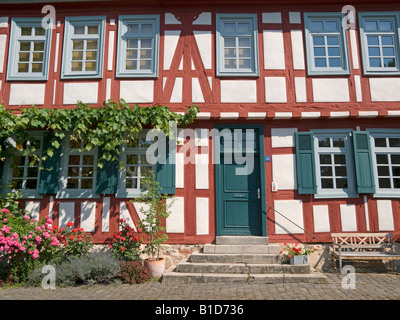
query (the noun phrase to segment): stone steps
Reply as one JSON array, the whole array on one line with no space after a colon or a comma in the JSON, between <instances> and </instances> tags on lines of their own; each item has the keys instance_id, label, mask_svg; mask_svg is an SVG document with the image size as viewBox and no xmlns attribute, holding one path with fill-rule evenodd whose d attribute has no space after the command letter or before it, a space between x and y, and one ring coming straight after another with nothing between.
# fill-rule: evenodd
<instances>
[{"instance_id":1,"label":"stone steps","mask_svg":"<svg viewBox=\"0 0 400 320\"><path fill-rule=\"evenodd\" d=\"M280 257L281 246L274 244L268 244L268 239L264 237L246 237L224 236L216 238L216 244L205 244L201 252L192 254L186 262L182 262L166 271L163 276L161 282L166 283L246 283L270 283L297 282L320 283L326 281L326 277L320 273L316 272L308 265L294 265L282 264Z\"/></svg>"}]
</instances>

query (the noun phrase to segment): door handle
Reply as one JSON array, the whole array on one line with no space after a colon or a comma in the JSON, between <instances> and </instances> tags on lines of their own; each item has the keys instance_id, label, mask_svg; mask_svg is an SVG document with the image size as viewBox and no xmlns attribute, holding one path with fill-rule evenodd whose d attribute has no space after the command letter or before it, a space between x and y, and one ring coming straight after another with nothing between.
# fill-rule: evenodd
<instances>
[{"instance_id":1,"label":"door handle","mask_svg":"<svg viewBox=\"0 0 400 320\"><path fill-rule=\"evenodd\" d=\"M260 198L260 188L258 188L257 191L257 196L259 200Z\"/></svg>"}]
</instances>

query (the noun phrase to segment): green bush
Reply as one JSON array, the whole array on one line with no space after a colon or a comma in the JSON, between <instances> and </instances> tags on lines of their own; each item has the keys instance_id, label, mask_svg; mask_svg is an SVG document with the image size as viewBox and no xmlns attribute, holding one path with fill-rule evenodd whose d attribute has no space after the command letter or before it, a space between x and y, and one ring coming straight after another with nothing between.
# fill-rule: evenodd
<instances>
[{"instance_id":1,"label":"green bush","mask_svg":"<svg viewBox=\"0 0 400 320\"><path fill-rule=\"evenodd\" d=\"M120 271L120 266L118 261L114 258L110 252L100 251L102 252L92 252L76 256L69 257L69 258L55 266L56 274L56 285L64 287L67 286L100 284L108 284L114 282L117 278ZM44 276L41 272L41 268L31 273L27 285L33 286L36 285L40 285Z\"/></svg>"}]
</instances>

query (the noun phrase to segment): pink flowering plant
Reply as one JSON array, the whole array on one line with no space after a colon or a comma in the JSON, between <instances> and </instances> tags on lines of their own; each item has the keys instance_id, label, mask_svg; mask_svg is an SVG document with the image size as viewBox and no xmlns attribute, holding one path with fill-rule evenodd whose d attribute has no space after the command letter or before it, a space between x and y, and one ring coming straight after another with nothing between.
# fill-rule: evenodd
<instances>
[{"instance_id":1,"label":"pink flowering plant","mask_svg":"<svg viewBox=\"0 0 400 320\"><path fill-rule=\"evenodd\" d=\"M307 246L302 244L294 243L284 243L283 246L282 250L280 252L282 258L284 262L287 262L292 256L301 255L308 255L316 251L317 249L318 248Z\"/></svg>"}]
</instances>

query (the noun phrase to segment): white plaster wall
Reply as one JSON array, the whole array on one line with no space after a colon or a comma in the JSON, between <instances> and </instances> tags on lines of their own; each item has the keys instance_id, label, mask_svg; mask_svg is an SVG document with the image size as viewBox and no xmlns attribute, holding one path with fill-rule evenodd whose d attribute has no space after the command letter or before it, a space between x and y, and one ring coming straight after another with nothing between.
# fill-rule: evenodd
<instances>
[{"instance_id":1,"label":"white plaster wall","mask_svg":"<svg viewBox=\"0 0 400 320\"><path fill-rule=\"evenodd\" d=\"M199 235L208 235L209 233L209 198L201 197L196 197L196 234Z\"/></svg>"},{"instance_id":2,"label":"white plaster wall","mask_svg":"<svg viewBox=\"0 0 400 320\"><path fill-rule=\"evenodd\" d=\"M357 230L356 212L355 205L351 204L343 204L341 205L340 206L340 213L342 228L342 232L358 231Z\"/></svg>"},{"instance_id":3,"label":"white plaster wall","mask_svg":"<svg viewBox=\"0 0 400 320\"><path fill-rule=\"evenodd\" d=\"M180 21L176 19L175 15L171 13L165 13L165 24L169 25L174 24L181 24L181 22Z\"/></svg>"},{"instance_id":4,"label":"white plaster wall","mask_svg":"<svg viewBox=\"0 0 400 320\"><path fill-rule=\"evenodd\" d=\"M95 219L96 203L94 202L82 202L81 205L80 223L80 227L84 229L85 232L94 232L95 230Z\"/></svg>"},{"instance_id":5,"label":"white plaster wall","mask_svg":"<svg viewBox=\"0 0 400 320\"><path fill-rule=\"evenodd\" d=\"M7 35L3 34L0 34L0 73L3 73L5 61L5 53L6 47Z\"/></svg>"},{"instance_id":6,"label":"white plaster wall","mask_svg":"<svg viewBox=\"0 0 400 320\"><path fill-rule=\"evenodd\" d=\"M164 68L165 70L169 70L179 39L180 35L181 32L177 30L166 30L164 33Z\"/></svg>"},{"instance_id":7,"label":"white plaster wall","mask_svg":"<svg viewBox=\"0 0 400 320\"><path fill-rule=\"evenodd\" d=\"M211 20L211 13L209 12L204 12L200 13L196 20L193 23L193 25L211 25L212 21Z\"/></svg>"},{"instance_id":8,"label":"white plaster wall","mask_svg":"<svg viewBox=\"0 0 400 320\"><path fill-rule=\"evenodd\" d=\"M208 189L209 187L209 155L207 154L195 154L195 185L196 189Z\"/></svg>"},{"instance_id":9,"label":"white plaster wall","mask_svg":"<svg viewBox=\"0 0 400 320\"><path fill-rule=\"evenodd\" d=\"M63 103L66 105L77 104L78 101L82 101L84 103L98 103L98 83L65 83L64 88Z\"/></svg>"},{"instance_id":10,"label":"white plaster wall","mask_svg":"<svg viewBox=\"0 0 400 320\"><path fill-rule=\"evenodd\" d=\"M197 103L203 103L205 102L201 88L199 81L200 80L196 77L192 78L192 102Z\"/></svg>"},{"instance_id":11,"label":"white plaster wall","mask_svg":"<svg viewBox=\"0 0 400 320\"><path fill-rule=\"evenodd\" d=\"M11 86L10 92L9 105L43 105L44 103L45 90L46 86L45 84L26 84L12 83Z\"/></svg>"},{"instance_id":12,"label":"white plaster wall","mask_svg":"<svg viewBox=\"0 0 400 320\"><path fill-rule=\"evenodd\" d=\"M272 155L272 162L273 180L277 185L277 190L292 190L297 189L296 169L295 162L295 154L283 154L281 155Z\"/></svg>"},{"instance_id":13,"label":"white plaster wall","mask_svg":"<svg viewBox=\"0 0 400 320\"><path fill-rule=\"evenodd\" d=\"M173 90L171 96L170 102L173 103L181 103L182 101L183 80L181 77L180 77L176 78L175 79Z\"/></svg>"},{"instance_id":14,"label":"white plaster wall","mask_svg":"<svg viewBox=\"0 0 400 320\"><path fill-rule=\"evenodd\" d=\"M173 199L175 200L167 199L167 205L170 205L173 200L172 205L170 210L172 212L166 220L166 231L169 233L184 233L184 198L182 197L176 197Z\"/></svg>"},{"instance_id":15,"label":"white plaster wall","mask_svg":"<svg viewBox=\"0 0 400 320\"><path fill-rule=\"evenodd\" d=\"M194 36L199 50L202 61L205 69L211 69L212 67L212 35L211 31L193 31Z\"/></svg>"},{"instance_id":16,"label":"white plaster wall","mask_svg":"<svg viewBox=\"0 0 400 320\"><path fill-rule=\"evenodd\" d=\"M257 88L255 80L221 80L220 85L221 83L221 103L253 103L257 102Z\"/></svg>"},{"instance_id":17,"label":"white plaster wall","mask_svg":"<svg viewBox=\"0 0 400 320\"><path fill-rule=\"evenodd\" d=\"M279 212L295 223L294 224L283 217L277 213L274 214L275 218L275 228L276 234L289 234L304 233L304 231L300 228L304 228L303 213L302 200L274 200L274 208Z\"/></svg>"},{"instance_id":18,"label":"white plaster wall","mask_svg":"<svg viewBox=\"0 0 400 320\"><path fill-rule=\"evenodd\" d=\"M102 232L109 232L110 213L110 208L111 202L110 197L105 197L103 198L102 215Z\"/></svg>"},{"instance_id":19,"label":"white plaster wall","mask_svg":"<svg viewBox=\"0 0 400 320\"><path fill-rule=\"evenodd\" d=\"M289 22L292 24L297 24L301 23L301 17L300 12L289 12Z\"/></svg>"},{"instance_id":20,"label":"white plaster wall","mask_svg":"<svg viewBox=\"0 0 400 320\"><path fill-rule=\"evenodd\" d=\"M265 77L265 90L266 102L269 103L286 103L287 101L286 81L286 77Z\"/></svg>"},{"instance_id":21,"label":"white plaster wall","mask_svg":"<svg viewBox=\"0 0 400 320\"><path fill-rule=\"evenodd\" d=\"M27 210L28 211L33 219L39 220L40 210L40 202L34 201L28 201L27 203L26 201L25 210Z\"/></svg>"},{"instance_id":22,"label":"white plaster wall","mask_svg":"<svg viewBox=\"0 0 400 320\"><path fill-rule=\"evenodd\" d=\"M136 227L129 212L129 210L125 202L120 202L120 209L119 216L118 220L123 219L125 219L127 224L131 227L136 231L137 231Z\"/></svg>"},{"instance_id":23,"label":"white plaster wall","mask_svg":"<svg viewBox=\"0 0 400 320\"><path fill-rule=\"evenodd\" d=\"M271 131L271 144L272 148L285 147L293 147L295 146L294 137L295 132L297 132L297 128L272 128Z\"/></svg>"},{"instance_id":24,"label":"white plaster wall","mask_svg":"<svg viewBox=\"0 0 400 320\"><path fill-rule=\"evenodd\" d=\"M7 28L8 26L8 19L10 18L6 17L0 17L0 28Z\"/></svg>"},{"instance_id":25,"label":"white plaster wall","mask_svg":"<svg viewBox=\"0 0 400 320\"><path fill-rule=\"evenodd\" d=\"M357 102L361 102L362 100L362 94L361 79L359 75L355 75L354 78L355 83L356 97Z\"/></svg>"},{"instance_id":26,"label":"white plaster wall","mask_svg":"<svg viewBox=\"0 0 400 320\"><path fill-rule=\"evenodd\" d=\"M356 32L355 30L351 29L350 31L350 35L351 53L352 57L353 69L359 69L359 64L358 49L356 37L357 37Z\"/></svg>"},{"instance_id":27,"label":"white plaster wall","mask_svg":"<svg viewBox=\"0 0 400 320\"><path fill-rule=\"evenodd\" d=\"M267 13L262 13L262 22L265 23L282 23L281 14L281 12L265 12Z\"/></svg>"},{"instance_id":28,"label":"white plaster wall","mask_svg":"<svg viewBox=\"0 0 400 320\"><path fill-rule=\"evenodd\" d=\"M285 69L285 58L284 49L283 34L282 30L264 30L263 33L264 60L264 69Z\"/></svg>"},{"instance_id":29,"label":"white plaster wall","mask_svg":"<svg viewBox=\"0 0 400 320\"><path fill-rule=\"evenodd\" d=\"M370 87L371 95L371 101L400 101L400 78L369 78Z\"/></svg>"},{"instance_id":30,"label":"white plaster wall","mask_svg":"<svg viewBox=\"0 0 400 320\"><path fill-rule=\"evenodd\" d=\"M75 203L73 202L61 202L59 205L59 228L66 228L68 222L74 222L74 214L75 208L74 210Z\"/></svg>"},{"instance_id":31,"label":"white plaster wall","mask_svg":"<svg viewBox=\"0 0 400 320\"><path fill-rule=\"evenodd\" d=\"M306 78L304 77L295 77L295 90L296 102L307 102L306 82Z\"/></svg>"},{"instance_id":32,"label":"white plaster wall","mask_svg":"<svg viewBox=\"0 0 400 320\"><path fill-rule=\"evenodd\" d=\"M343 79L312 79L314 102L349 102L350 98L349 97L349 87L347 78Z\"/></svg>"},{"instance_id":33,"label":"white plaster wall","mask_svg":"<svg viewBox=\"0 0 400 320\"><path fill-rule=\"evenodd\" d=\"M123 98L126 102L131 103L149 103L153 102L154 92L154 80L139 80L135 81L120 81L120 98Z\"/></svg>"},{"instance_id":34,"label":"white plaster wall","mask_svg":"<svg viewBox=\"0 0 400 320\"><path fill-rule=\"evenodd\" d=\"M379 230L382 231L393 231L394 229L393 213L392 208L392 201L390 200L377 200L378 223Z\"/></svg>"},{"instance_id":35,"label":"white plaster wall","mask_svg":"<svg viewBox=\"0 0 400 320\"><path fill-rule=\"evenodd\" d=\"M315 232L330 232L329 212L328 205L314 205L313 208L314 231Z\"/></svg>"},{"instance_id":36,"label":"white plaster wall","mask_svg":"<svg viewBox=\"0 0 400 320\"><path fill-rule=\"evenodd\" d=\"M175 176L176 174L175 180L175 184L176 188L184 188L184 156L186 156L182 153L176 153L176 159Z\"/></svg>"},{"instance_id":37,"label":"white plaster wall","mask_svg":"<svg viewBox=\"0 0 400 320\"><path fill-rule=\"evenodd\" d=\"M303 34L302 30L291 30L290 32L291 38L292 50L293 62L293 66L295 70L304 70L305 68L304 51L303 38Z\"/></svg>"}]
</instances>

